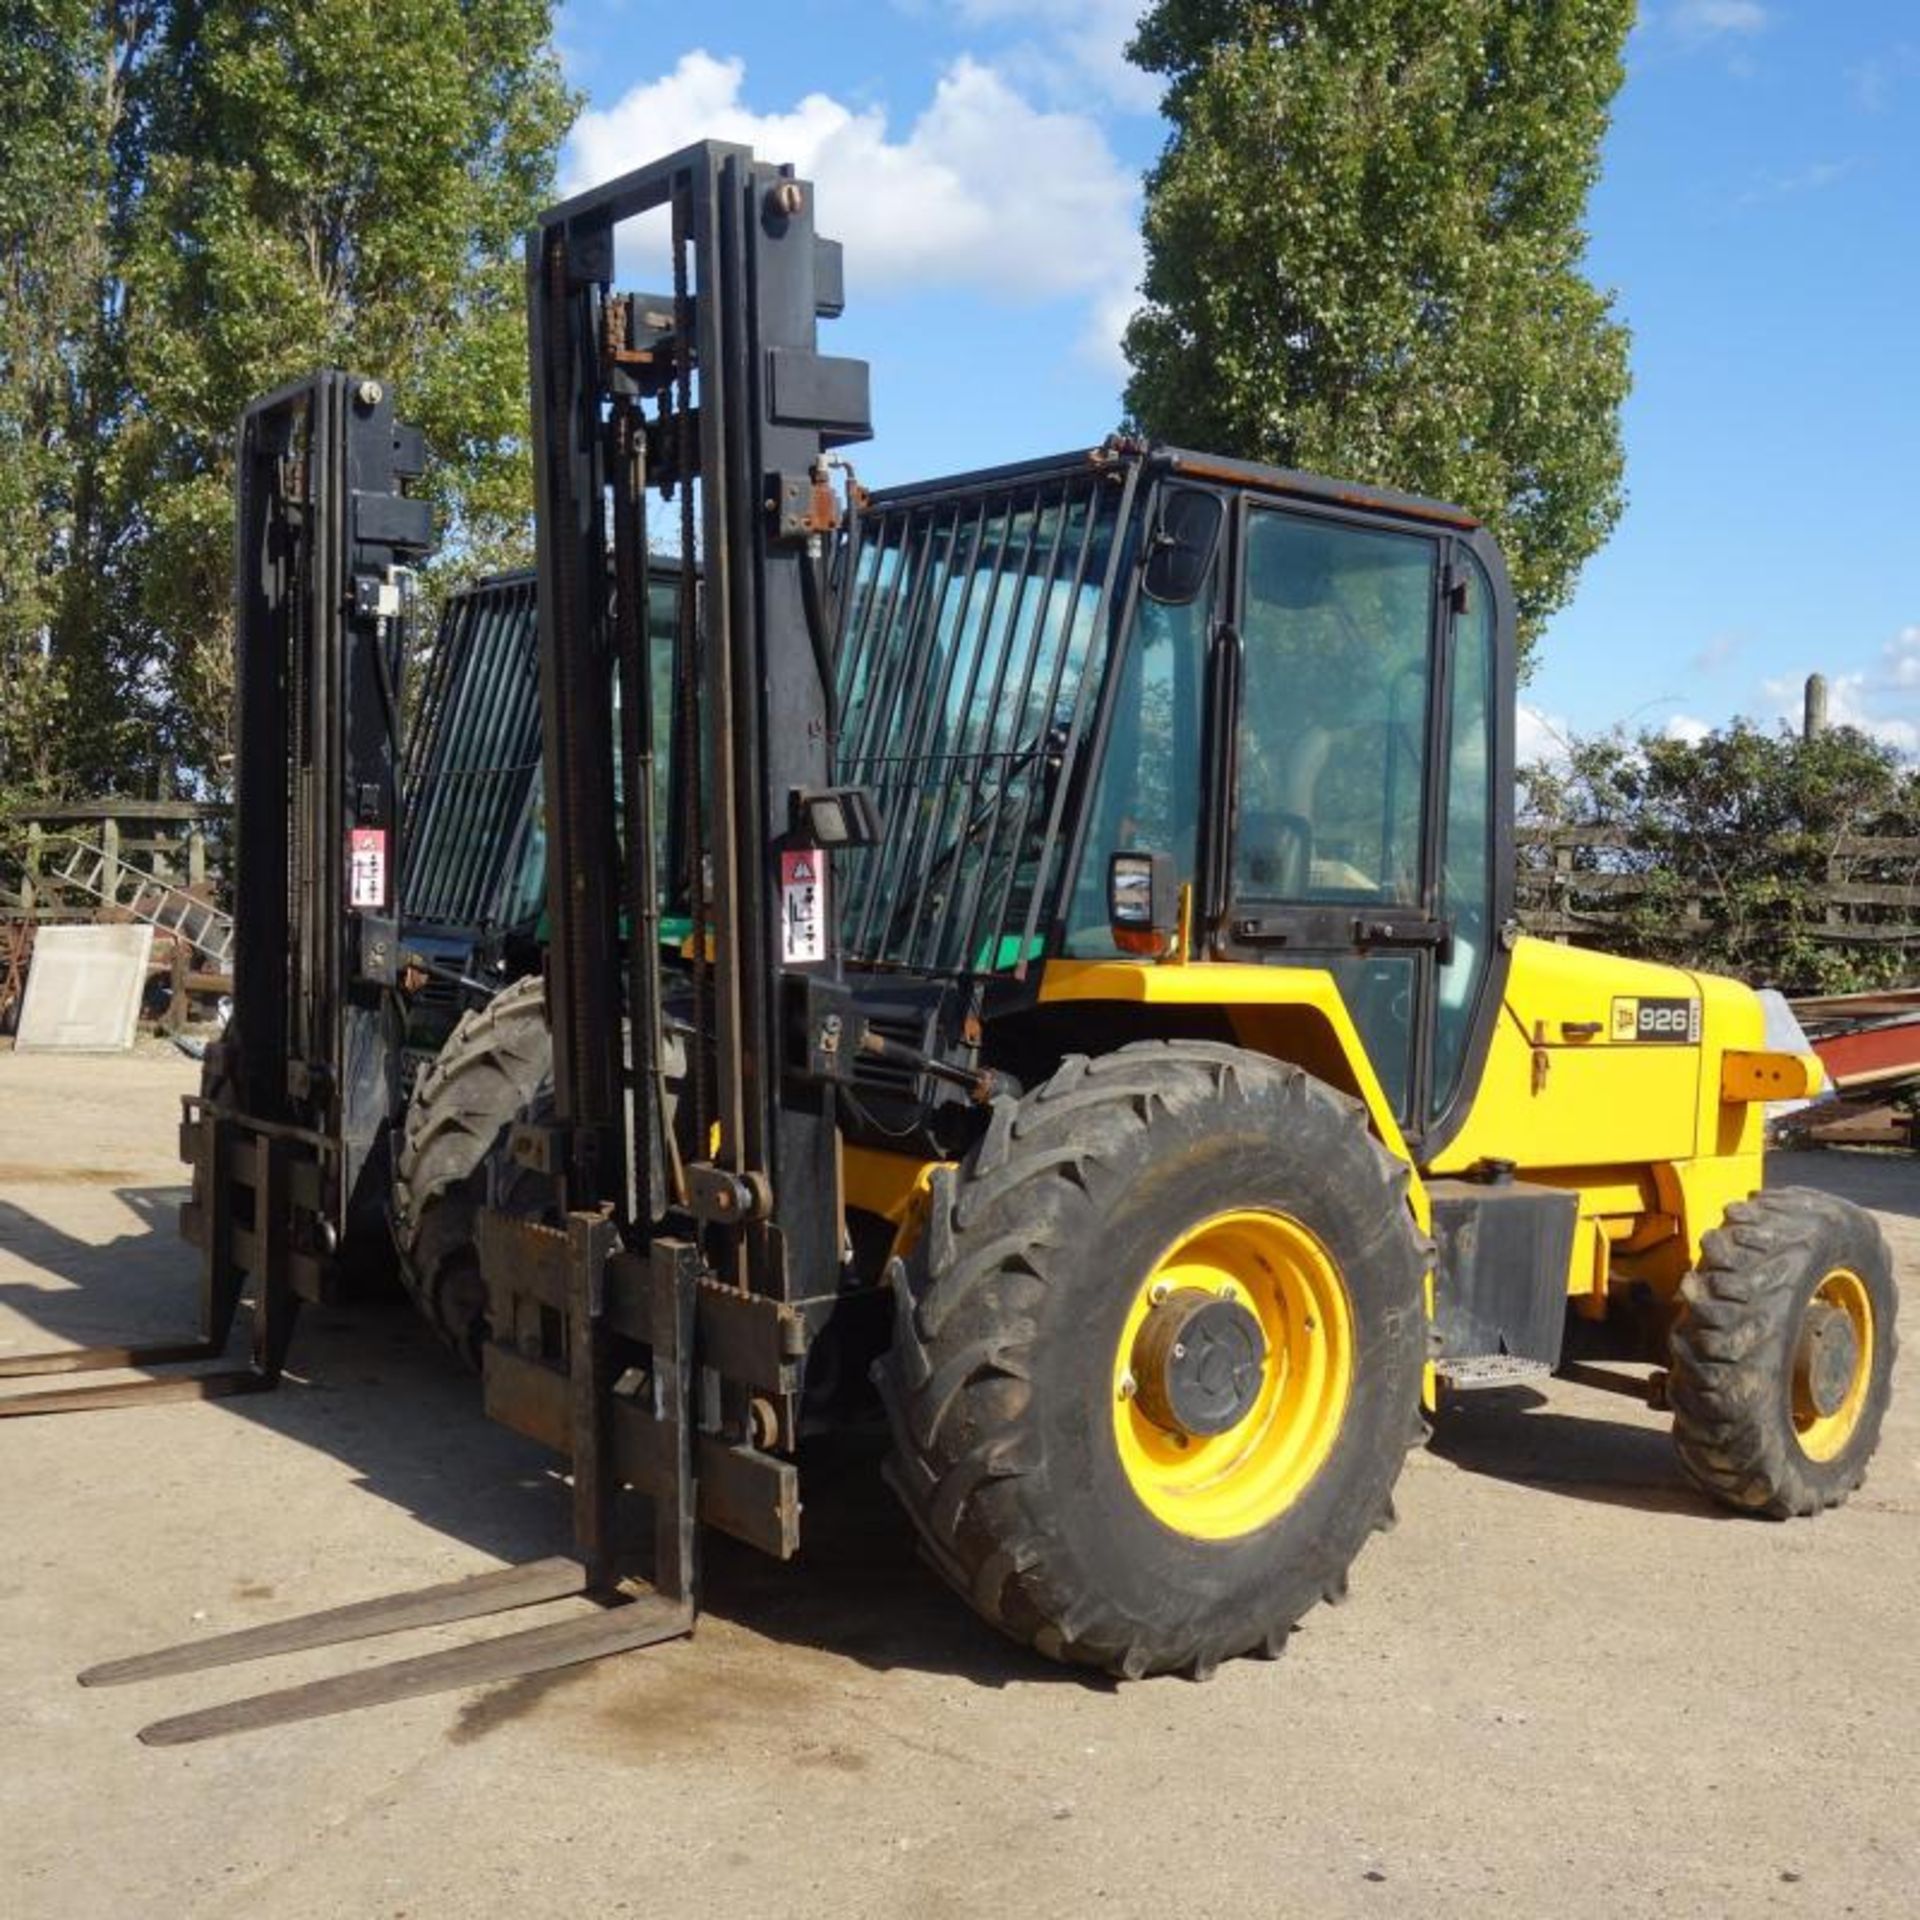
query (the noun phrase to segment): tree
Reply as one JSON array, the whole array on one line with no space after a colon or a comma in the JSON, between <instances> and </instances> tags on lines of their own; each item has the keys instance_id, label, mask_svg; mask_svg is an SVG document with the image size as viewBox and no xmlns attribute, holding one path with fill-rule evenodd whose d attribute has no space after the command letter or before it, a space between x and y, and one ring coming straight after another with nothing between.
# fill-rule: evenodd
<instances>
[{"instance_id":1,"label":"tree","mask_svg":"<svg viewBox=\"0 0 1920 1920\"><path fill-rule=\"evenodd\" d=\"M1125 333L1130 421L1152 437L1449 498L1482 515L1501 541L1515 578L1524 653L1619 518L1623 461L1618 414L1628 388L1626 331L1582 272L1584 218L1635 0L1153 0L1129 56L1167 80L1171 141L1147 180L1145 300Z\"/></svg>"},{"instance_id":2,"label":"tree","mask_svg":"<svg viewBox=\"0 0 1920 1920\"><path fill-rule=\"evenodd\" d=\"M86 0L15 0L0 39L0 690L0 808L53 793L77 769L105 766L127 749L128 674L107 612L112 539L102 481L105 450L126 384L114 340L118 316L112 250L114 220L139 149L128 80L153 29L153 4L98 5Z\"/></svg>"},{"instance_id":3,"label":"tree","mask_svg":"<svg viewBox=\"0 0 1920 1920\"><path fill-rule=\"evenodd\" d=\"M549 0L38 0L7 0L0 42L0 745L0 794L217 782L230 717L231 479L235 419L254 394L320 366L336 363L394 384L403 416L426 429L448 567L480 568L524 553L530 498L520 236L552 192L555 154L575 108L551 48Z\"/></svg>"},{"instance_id":4,"label":"tree","mask_svg":"<svg viewBox=\"0 0 1920 1920\"><path fill-rule=\"evenodd\" d=\"M1785 728L1771 733L1741 720L1698 741L1616 734L1572 742L1564 767L1532 767L1523 773L1522 820L1528 826L1590 833L1572 873L1557 881L1561 906L1593 914L1595 943L1615 950L1799 989L1836 991L1887 984L1908 966L1902 941L1876 936L1865 918L1880 910L1910 921L1915 865L1898 844L1920 835L1920 775L1892 748L1850 727L1829 728L1808 739ZM1846 930L1830 923L1828 912L1834 885L1889 889L1893 901L1855 913ZM1536 874L1547 872L1545 845L1536 838L1529 849ZM1875 837L1895 840L1888 850L1857 844Z\"/></svg>"},{"instance_id":5,"label":"tree","mask_svg":"<svg viewBox=\"0 0 1920 1920\"><path fill-rule=\"evenodd\" d=\"M120 451L119 486L141 502L142 615L172 693L180 754L206 767L222 746L230 705L231 453L235 418L254 394L320 365L337 364L394 384L403 417L423 428L436 461L430 477L449 561L473 570L523 553L531 490L526 441L526 360L520 238L552 191L554 155L575 108L550 46L550 0L197 0L177 0L146 76L153 158L127 243L128 367L141 404Z\"/></svg>"}]
</instances>

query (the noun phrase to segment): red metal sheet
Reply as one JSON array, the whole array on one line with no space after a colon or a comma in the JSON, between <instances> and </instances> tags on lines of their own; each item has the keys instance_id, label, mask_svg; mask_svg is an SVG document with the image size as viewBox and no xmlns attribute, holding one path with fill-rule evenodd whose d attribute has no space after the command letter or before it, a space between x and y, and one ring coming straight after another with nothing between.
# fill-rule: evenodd
<instances>
[{"instance_id":1,"label":"red metal sheet","mask_svg":"<svg viewBox=\"0 0 1920 1920\"><path fill-rule=\"evenodd\" d=\"M1842 1087L1855 1086L1909 1075L1920 1076L1920 1019L1840 1033L1817 1039L1811 1043L1835 1085Z\"/></svg>"}]
</instances>

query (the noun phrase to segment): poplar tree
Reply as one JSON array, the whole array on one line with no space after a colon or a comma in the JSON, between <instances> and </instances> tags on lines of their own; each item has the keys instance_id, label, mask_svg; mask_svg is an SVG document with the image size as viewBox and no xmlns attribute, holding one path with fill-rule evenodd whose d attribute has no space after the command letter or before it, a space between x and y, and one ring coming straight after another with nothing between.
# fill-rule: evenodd
<instances>
[{"instance_id":1,"label":"poplar tree","mask_svg":"<svg viewBox=\"0 0 1920 1920\"><path fill-rule=\"evenodd\" d=\"M1582 564L1608 537L1622 509L1621 407L1629 386L1626 331L1584 271L1586 217L1635 0L1153 0L1129 52L1136 65L1167 78L1171 139L1147 182L1145 302L1125 334L1131 422L1156 438L1448 498L1482 515L1502 542L1516 581L1524 649L1570 595Z\"/></svg>"}]
</instances>

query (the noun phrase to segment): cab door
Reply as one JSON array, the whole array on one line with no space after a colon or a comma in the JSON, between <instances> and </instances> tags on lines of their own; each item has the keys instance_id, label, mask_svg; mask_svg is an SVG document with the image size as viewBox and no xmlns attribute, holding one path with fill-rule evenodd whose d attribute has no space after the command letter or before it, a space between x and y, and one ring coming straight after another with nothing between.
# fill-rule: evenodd
<instances>
[{"instance_id":1,"label":"cab door","mask_svg":"<svg viewBox=\"0 0 1920 1920\"><path fill-rule=\"evenodd\" d=\"M1228 821L1221 867L1219 946L1242 957L1321 968L1333 975L1404 1129L1416 1136L1447 1109L1467 1069L1474 1018L1487 973L1493 806L1492 646L1460 647L1474 617L1492 622L1492 596L1483 590L1476 617L1470 558L1446 532L1331 510L1271 506L1249 500L1242 511L1233 670L1216 681L1231 686Z\"/></svg>"}]
</instances>

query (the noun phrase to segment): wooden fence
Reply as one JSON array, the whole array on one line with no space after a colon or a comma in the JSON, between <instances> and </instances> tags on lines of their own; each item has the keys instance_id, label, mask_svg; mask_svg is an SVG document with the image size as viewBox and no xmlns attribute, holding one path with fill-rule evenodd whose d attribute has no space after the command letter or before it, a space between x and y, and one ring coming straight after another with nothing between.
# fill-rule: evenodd
<instances>
[{"instance_id":1,"label":"wooden fence","mask_svg":"<svg viewBox=\"0 0 1920 1920\"><path fill-rule=\"evenodd\" d=\"M1663 896L1672 897L1667 877L1616 828L1523 828L1517 833L1519 915L1526 930L1561 942L1602 938L1657 886ZM1824 880L1817 886L1821 922L1803 930L1807 938L1843 945L1920 946L1920 837L1839 835L1824 852ZM1717 925L1710 911L1721 892L1696 875L1681 891L1670 925L1679 933L1704 933Z\"/></svg>"},{"instance_id":2,"label":"wooden fence","mask_svg":"<svg viewBox=\"0 0 1920 1920\"><path fill-rule=\"evenodd\" d=\"M82 890L61 885L58 872L77 838L98 847L112 863L188 889L217 904L225 894L225 852L230 809L223 803L109 797L20 811L3 820L5 857L0 859L0 916L32 921L91 921L105 912L99 901Z\"/></svg>"},{"instance_id":3,"label":"wooden fence","mask_svg":"<svg viewBox=\"0 0 1920 1920\"><path fill-rule=\"evenodd\" d=\"M130 876L145 876L184 890L208 904L223 905L227 894L226 854L230 809L225 804L110 797L16 812L0 818L0 1034L12 1030L38 925L123 920L142 916L62 879L60 871L81 845L90 846L106 856L105 874L128 877L115 883L139 891ZM232 986L226 973L205 971L188 939L162 931L157 938L151 968L168 986L155 1016L166 1029L174 1032Z\"/></svg>"}]
</instances>

